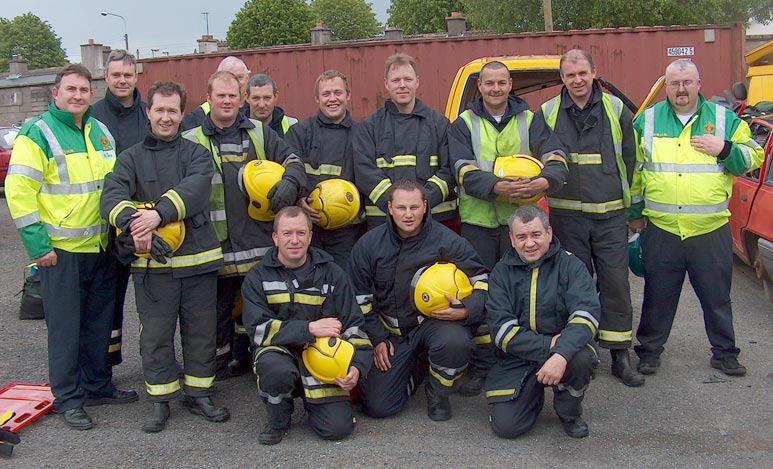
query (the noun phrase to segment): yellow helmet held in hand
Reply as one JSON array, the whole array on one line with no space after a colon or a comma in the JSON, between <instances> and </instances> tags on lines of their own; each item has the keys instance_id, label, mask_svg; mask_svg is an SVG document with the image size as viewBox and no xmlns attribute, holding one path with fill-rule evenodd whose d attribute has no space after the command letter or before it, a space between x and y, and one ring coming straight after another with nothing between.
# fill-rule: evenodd
<instances>
[{"instance_id":1,"label":"yellow helmet held in hand","mask_svg":"<svg viewBox=\"0 0 773 469\"><path fill-rule=\"evenodd\" d=\"M425 267L417 271L412 280L411 285L414 302L417 310L425 316L432 317L432 312L449 308L451 304L445 296L446 293L457 300L461 300L472 294L473 288L468 276L453 263L439 262L429 267Z\"/></svg>"},{"instance_id":2,"label":"yellow helmet held in hand","mask_svg":"<svg viewBox=\"0 0 773 469\"><path fill-rule=\"evenodd\" d=\"M162 227L157 228L157 232L165 242L169 245L173 252L177 251L183 243L185 238L185 226L183 221L175 221L169 223ZM135 202L135 208L140 212L154 208L154 203L150 202ZM137 257L145 259L150 259L151 257L149 253L142 253L140 254L135 254ZM117 230L117 234L121 234L121 230Z\"/></svg>"},{"instance_id":3,"label":"yellow helmet held in hand","mask_svg":"<svg viewBox=\"0 0 773 469\"><path fill-rule=\"evenodd\" d=\"M517 155L501 156L496 158L494 166L494 174L500 178L532 178L538 176L544 167L543 163L539 160L531 156L527 155L515 154ZM501 196L497 197L497 201L510 203L520 205L527 205L536 203L545 194L541 193L527 199L518 199Z\"/></svg>"},{"instance_id":4,"label":"yellow helmet held in hand","mask_svg":"<svg viewBox=\"0 0 773 469\"><path fill-rule=\"evenodd\" d=\"M309 195L309 206L320 213L320 222L316 224L326 230L333 230L350 225L357 217L360 211L360 199L359 192L354 184L344 179L335 178L322 181L318 183Z\"/></svg>"},{"instance_id":5,"label":"yellow helmet held in hand","mask_svg":"<svg viewBox=\"0 0 773 469\"><path fill-rule=\"evenodd\" d=\"M253 160L246 163L240 170L240 186L249 198L248 214L252 218L259 221L271 221L275 218L275 214L270 209L270 200L267 196L270 190L281 180L285 170L282 165L268 160Z\"/></svg>"},{"instance_id":6,"label":"yellow helmet held in hand","mask_svg":"<svg viewBox=\"0 0 773 469\"><path fill-rule=\"evenodd\" d=\"M354 348L352 344L342 339L334 337L319 337L312 343L306 346L302 353L302 359L305 367L313 377L322 382L328 384L333 384L336 378L344 378L348 373L354 353Z\"/></svg>"}]
</instances>

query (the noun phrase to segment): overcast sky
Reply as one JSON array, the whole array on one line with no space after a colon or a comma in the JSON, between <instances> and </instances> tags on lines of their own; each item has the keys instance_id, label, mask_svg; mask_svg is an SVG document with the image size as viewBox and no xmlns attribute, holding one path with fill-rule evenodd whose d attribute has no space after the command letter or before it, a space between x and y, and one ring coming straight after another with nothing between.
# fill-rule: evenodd
<instances>
[{"instance_id":1,"label":"overcast sky","mask_svg":"<svg viewBox=\"0 0 773 469\"><path fill-rule=\"evenodd\" d=\"M206 21L202 12L209 12L209 33L218 39L224 40L231 22L246 0L193 0L179 1L149 0L79 0L72 2L57 0L1 0L0 16L8 19L29 12L48 22L60 38L71 62L80 62L80 45L91 39L115 49L124 47L124 24L121 19L113 16L102 17L99 12L105 11L125 17L131 53L135 53L139 48L140 58L150 57L153 48L168 52L172 55L193 53L197 45L196 40L206 33ZM378 21L385 24L390 0L367 0L372 5Z\"/></svg>"}]
</instances>

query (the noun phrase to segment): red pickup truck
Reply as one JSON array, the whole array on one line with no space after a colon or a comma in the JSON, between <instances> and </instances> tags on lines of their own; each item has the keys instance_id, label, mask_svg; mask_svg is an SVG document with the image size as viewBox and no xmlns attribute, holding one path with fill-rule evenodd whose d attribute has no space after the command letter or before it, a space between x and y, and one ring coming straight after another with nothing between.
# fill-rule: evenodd
<instances>
[{"instance_id":1,"label":"red pickup truck","mask_svg":"<svg viewBox=\"0 0 773 469\"><path fill-rule=\"evenodd\" d=\"M762 281L765 292L769 300L773 301L773 285L771 278L773 267L773 161L773 115L751 119L750 126L756 141L765 148L765 158L761 167L754 171L734 178L733 193L728 204L731 211L730 223L733 239L733 249L736 255L746 263L754 267L757 276Z\"/></svg>"}]
</instances>

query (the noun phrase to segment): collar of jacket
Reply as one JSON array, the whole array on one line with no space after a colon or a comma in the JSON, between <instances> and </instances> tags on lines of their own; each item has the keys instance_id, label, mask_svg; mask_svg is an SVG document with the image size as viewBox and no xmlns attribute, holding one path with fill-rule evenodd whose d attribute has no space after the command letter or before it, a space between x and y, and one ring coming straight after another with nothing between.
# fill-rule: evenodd
<instances>
[{"instance_id":1,"label":"collar of jacket","mask_svg":"<svg viewBox=\"0 0 773 469\"><path fill-rule=\"evenodd\" d=\"M163 140L158 138L149 131L148 132L143 141L143 147L148 150L153 151L160 151L165 149L172 148L178 145L181 137L181 132L178 128L178 134L171 140Z\"/></svg>"},{"instance_id":2,"label":"collar of jacket","mask_svg":"<svg viewBox=\"0 0 773 469\"><path fill-rule=\"evenodd\" d=\"M528 103L519 97L513 96L509 96L505 113L502 118L500 123L497 123L491 115L486 109L483 103L483 98L480 97L472 101L468 106L471 111L477 115L486 119L495 126L504 125L514 116L526 110L530 110Z\"/></svg>"},{"instance_id":3,"label":"collar of jacket","mask_svg":"<svg viewBox=\"0 0 773 469\"><path fill-rule=\"evenodd\" d=\"M423 103L420 99L416 98L413 110L410 114L403 114L398 111L396 106L390 98L385 101L385 107L388 112L397 115L414 115L428 119L432 117L431 113L431 109Z\"/></svg>"},{"instance_id":4,"label":"collar of jacket","mask_svg":"<svg viewBox=\"0 0 773 469\"><path fill-rule=\"evenodd\" d=\"M48 112L58 121L65 125L81 132L84 131L77 127L73 118L73 114L70 112L60 110L53 101L48 106ZM88 120L90 119L93 107L89 106L82 118L82 124L84 127Z\"/></svg>"},{"instance_id":5,"label":"collar of jacket","mask_svg":"<svg viewBox=\"0 0 773 469\"><path fill-rule=\"evenodd\" d=\"M236 119L232 125L223 129L218 128L212 121L210 114L207 114L202 124L202 130L205 136L212 136L216 134L227 134L238 129L251 129L255 127L253 123L247 117L240 113L237 113Z\"/></svg>"},{"instance_id":6,"label":"collar of jacket","mask_svg":"<svg viewBox=\"0 0 773 469\"><path fill-rule=\"evenodd\" d=\"M529 264L523 260L512 246L510 248L503 257L502 260L505 264L525 269L531 269L538 268L561 252L562 248L560 243L554 235L548 250L544 256L534 263Z\"/></svg>"},{"instance_id":7,"label":"collar of jacket","mask_svg":"<svg viewBox=\"0 0 773 469\"><path fill-rule=\"evenodd\" d=\"M279 106L275 106L272 112L272 117L270 122L268 126L273 130L276 130L277 128L281 128L281 122L285 115L284 109Z\"/></svg>"},{"instance_id":8,"label":"collar of jacket","mask_svg":"<svg viewBox=\"0 0 773 469\"><path fill-rule=\"evenodd\" d=\"M310 246L307 252L307 254L313 266L315 266L331 262L334 260L332 256L324 251ZM285 267L278 258L278 248L274 245L266 254L261 262L267 267L274 268L280 268Z\"/></svg>"},{"instance_id":9,"label":"collar of jacket","mask_svg":"<svg viewBox=\"0 0 773 469\"><path fill-rule=\"evenodd\" d=\"M122 103L112 93L108 87L104 99L115 114L128 114L134 112L141 104L141 98L139 90L136 87L133 92L133 104L128 107L124 107Z\"/></svg>"},{"instance_id":10,"label":"collar of jacket","mask_svg":"<svg viewBox=\"0 0 773 469\"><path fill-rule=\"evenodd\" d=\"M325 115L320 111L318 111L317 120L322 126L331 128L342 127L350 128L353 123L351 116L347 109L344 119L339 123L335 123L330 120L330 118Z\"/></svg>"},{"instance_id":11,"label":"collar of jacket","mask_svg":"<svg viewBox=\"0 0 773 469\"><path fill-rule=\"evenodd\" d=\"M700 92L698 95L698 105L694 115L697 114L699 117L702 111L702 110L707 103L712 104L706 100L704 96ZM670 102L667 97L666 101L671 112L673 119L679 121L681 126L681 122L675 112Z\"/></svg>"},{"instance_id":12,"label":"collar of jacket","mask_svg":"<svg viewBox=\"0 0 773 469\"><path fill-rule=\"evenodd\" d=\"M592 86L592 94L590 99L588 103L586 103L586 107L590 104L596 104L601 102L603 90L602 91L601 86L598 80L594 79ZM576 105L575 103L569 94L567 89L564 84L561 91L561 99L560 108L569 108Z\"/></svg>"},{"instance_id":13,"label":"collar of jacket","mask_svg":"<svg viewBox=\"0 0 773 469\"><path fill-rule=\"evenodd\" d=\"M402 238L397 231L393 217L387 213L387 217L386 224L388 232L394 241L400 244L409 241L419 240L428 236L431 231L433 220L431 216L431 212L428 207L427 210L422 221L422 227L416 235L408 238Z\"/></svg>"}]
</instances>

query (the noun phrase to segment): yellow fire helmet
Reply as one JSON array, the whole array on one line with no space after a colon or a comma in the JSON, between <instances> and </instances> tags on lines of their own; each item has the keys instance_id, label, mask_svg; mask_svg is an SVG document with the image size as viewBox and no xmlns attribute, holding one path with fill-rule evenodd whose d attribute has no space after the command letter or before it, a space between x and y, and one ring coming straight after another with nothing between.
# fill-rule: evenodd
<instances>
[{"instance_id":1,"label":"yellow fire helmet","mask_svg":"<svg viewBox=\"0 0 773 469\"><path fill-rule=\"evenodd\" d=\"M336 178L322 181L318 183L309 195L309 206L320 213L320 222L316 224L326 230L333 230L350 225L358 216L360 209L360 199L359 192L354 184L346 180Z\"/></svg>"},{"instance_id":2,"label":"yellow fire helmet","mask_svg":"<svg viewBox=\"0 0 773 469\"><path fill-rule=\"evenodd\" d=\"M348 373L354 353L354 349L353 345L345 340L334 337L319 337L312 343L306 346L302 353L302 359L305 367L313 377L322 382L328 384L333 384L336 378L344 378Z\"/></svg>"},{"instance_id":3,"label":"yellow fire helmet","mask_svg":"<svg viewBox=\"0 0 773 469\"><path fill-rule=\"evenodd\" d=\"M183 221L176 221L168 223L164 226L157 229L159 234L165 242L169 245L173 252L177 251L183 243L185 238L185 226ZM154 203L150 202L135 202L135 207L139 212L151 209L154 207ZM145 259L150 259L151 257L149 253L144 253L142 254L136 254L137 257ZM121 234L121 230L117 230L117 234Z\"/></svg>"},{"instance_id":4,"label":"yellow fire helmet","mask_svg":"<svg viewBox=\"0 0 773 469\"><path fill-rule=\"evenodd\" d=\"M432 312L449 308L451 303L445 297L446 293L453 298L461 300L472 294L473 288L468 276L453 263L439 262L429 267L425 267L417 271L412 279L411 286L414 302L417 310L425 316L432 317Z\"/></svg>"},{"instance_id":5,"label":"yellow fire helmet","mask_svg":"<svg viewBox=\"0 0 773 469\"><path fill-rule=\"evenodd\" d=\"M281 179L284 174L284 167L280 164L267 160L253 160L246 163L240 170L240 179L241 187L251 201L248 207L248 213L251 218L260 221L272 221L276 215L270 209L270 201L267 196L269 192Z\"/></svg>"},{"instance_id":6,"label":"yellow fire helmet","mask_svg":"<svg viewBox=\"0 0 773 469\"><path fill-rule=\"evenodd\" d=\"M539 160L531 156L527 155L515 154L517 155L501 156L496 158L494 166L494 173L497 177L504 178L532 178L539 175L544 167L543 163ZM545 194L541 193L528 199L514 199L500 196L496 199L501 202L506 202L519 205L527 205L536 203Z\"/></svg>"}]
</instances>

